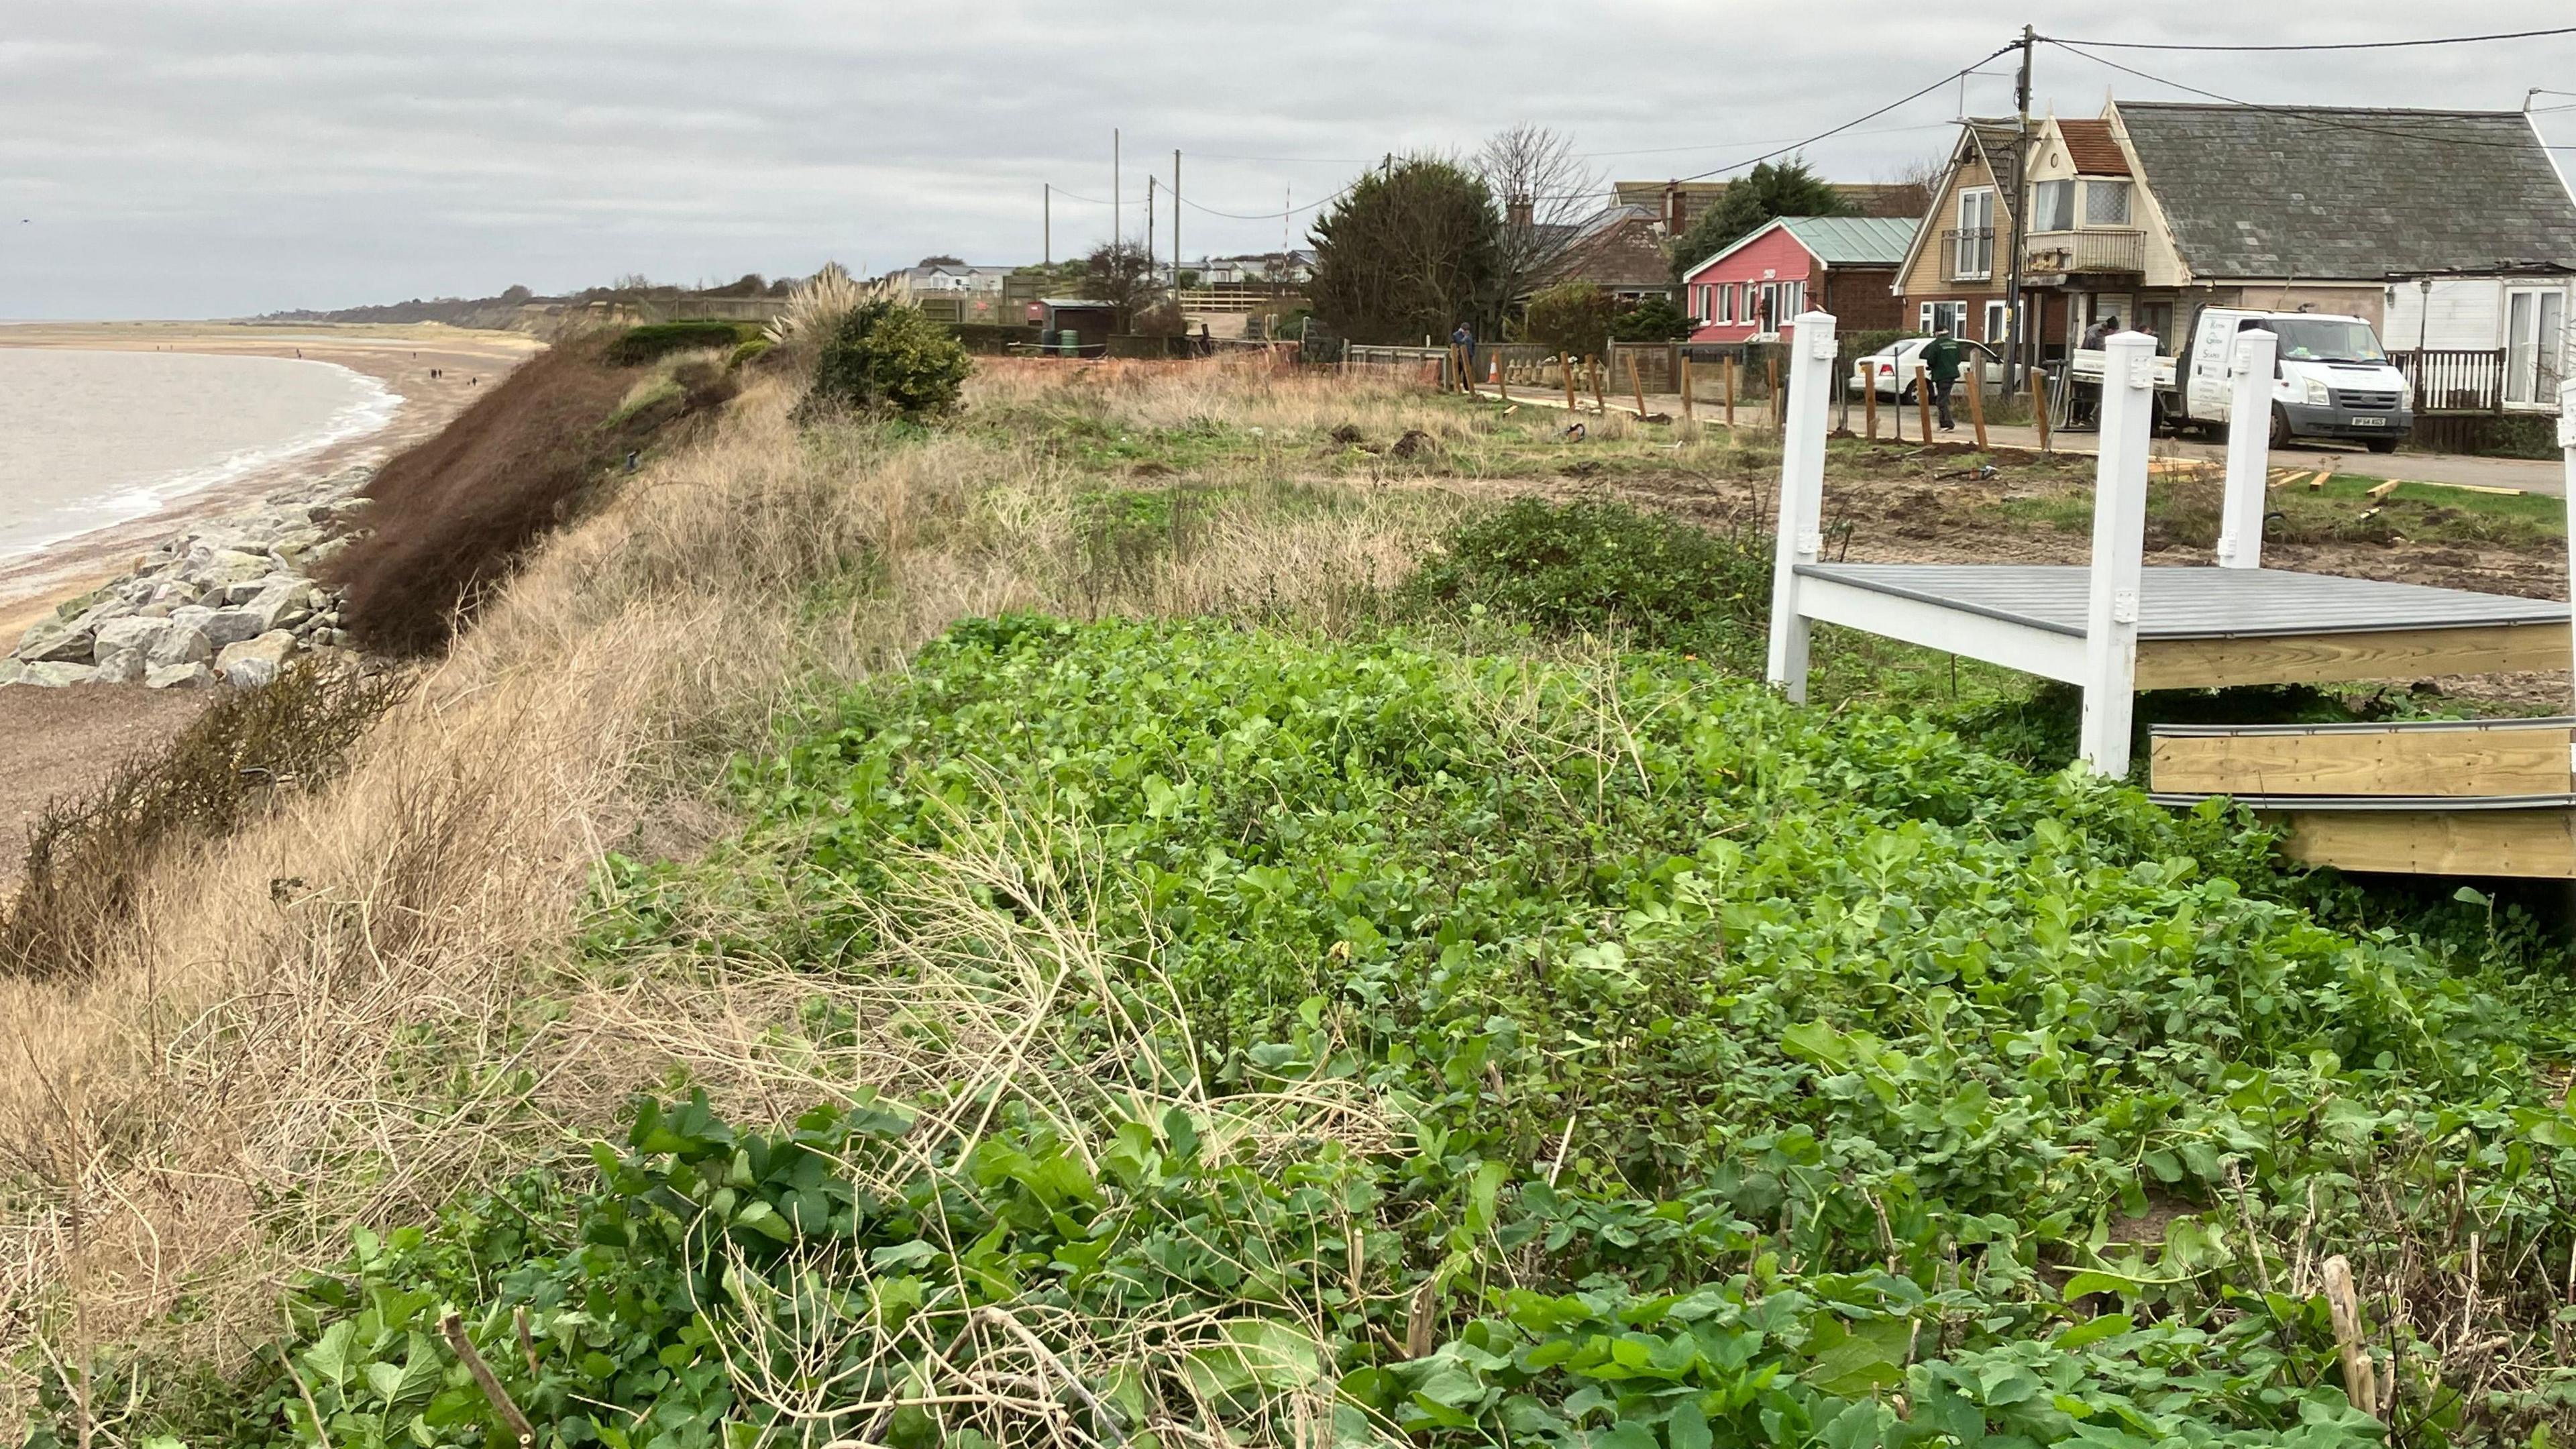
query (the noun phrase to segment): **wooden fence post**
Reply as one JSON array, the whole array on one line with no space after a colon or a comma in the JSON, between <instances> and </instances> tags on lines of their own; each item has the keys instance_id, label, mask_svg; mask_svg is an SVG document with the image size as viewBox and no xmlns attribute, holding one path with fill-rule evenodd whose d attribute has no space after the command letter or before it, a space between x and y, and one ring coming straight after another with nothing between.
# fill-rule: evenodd
<instances>
[{"instance_id":1,"label":"wooden fence post","mask_svg":"<svg viewBox=\"0 0 2576 1449\"><path fill-rule=\"evenodd\" d=\"M1596 404L1596 413L1606 416L1606 400L1604 396L1602 375L1603 371L1601 360L1596 356L1587 358L1590 387L1594 395Z\"/></svg>"},{"instance_id":2,"label":"wooden fence post","mask_svg":"<svg viewBox=\"0 0 2576 1449\"><path fill-rule=\"evenodd\" d=\"M2045 454L2052 451L2049 411L2050 403L2045 374L2034 368L2029 375L2031 380L2034 405L2034 417L2040 450Z\"/></svg>"},{"instance_id":3,"label":"wooden fence post","mask_svg":"<svg viewBox=\"0 0 2576 1449\"><path fill-rule=\"evenodd\" d=\"M1810 635L1809 621L1799 612L1799 566L1817 563L1821 555L1821 495L1828 423L1829 376L1836 355L1835 318L1822 312L1807 312L1795 319L1791 390L1792 407L1782 441L1782 469L1766 679L1797 703L1806 701Z\"/></svg>"},{"instance_id":4,"label":"wooden fence post","mask_svg":"<svg viewBox=\"0 0 2576 1449\"><path fill-rule=\"evenodd\" d=\"M1970 365L1968 403L1977 448L1982 451L1988 447L1988 438L1982 408L1982 366L1972 361Z\"/></svg>"},{"instance_id":5,"label":"wooden fence post","mask_svg":"<svg viewBox=\"0 0 2576 1449\"><path fill-rule=\"evenodd\" d=\"M1876 439L1877 409L1875 379L1874 375L1868 379L1864 389L1864 407L1866 436L1873 443Z\"/></svg>"},{"instance_id":6,"label":"wooden fence post","mask_svg":"<svg viewBox=\"0 0 2576 1449\"><path fill-rule=\"evenodd\" d=\"M1766 349L1765 356L1766 385L1768 392L1768 407L1775 432L1786 427L1785 401L1781 386L1778 353L1776 349Z\"/></svg>"},{"instance_id":7,"label":"wooden fence post","mask_svg":"<svg viewBox=\"0 0 2576 1449\"><path fill-rule=\"evenodd\" d=\"M1640 421L1644 420L1647 411L1643 389L1638 354L1633 351L1628 354L1631 375L1632 391Z\"/></svg>"},{"instance_id":8,"label":"wooden fence post","mask_svg":"<svg viewBox=\"0 0 2576 1449\"><path fill-rule=\"evenodd\" d=\"M2155 341L2149 334L2127 330L2106 340L2101 425L2085 637L2086 654L2078 758L2087 768L2116 779L2126 775L2129 769L2141 581Z\"/></svg>"},{"instance_id":9,"label":"wooden fence post","mask_svg":"<svg viewBox=\"0 0 2576 1449\"><path fill-rule=\"evenodd\" d=\"M1922 441L1928 443L1933 440L1933 417L1929 391L1928 369L1924 363L1917 361L1915 365L1914 389Z\"/></svg>"},{"instance_id":10,"label":"wooden fence post","mask_svg":"<svg viewBox=\"0 0 2576 1449\"><path fill-rule=\"evenodd\" d=\"M1577 409L1576 385L1569 355L1561 353L1558 358L1563 378L1567 411L1571 414Z\"/></svg>"},{"instance_id":11,"label":"wooden fence post","mask_svg":"<svg viewBox=\"0 0 2576 1449\"><path fill-rule=\"evenodd\" d=\"M1682 415L1685 422L1695 422L1690 365L1690 358L1686 355L1679 355L1676 362L1677 384L1681 401Z\"/></svg>"},{"instance_id":12,"label":"wooden fence post","mask_svg":"<svg viewBox=\"0 0 2576 1449\"><path fill-rule=\"evenodd\" d=\"M2216 560L2220 568L2259 569L2261 562L2271 400L2278 337L2272 331L2255 329L2236 333L2230 360L2233 369L2221 532L2217 541Z\"/></svg>"},{"instance_id":13,"label":"wooden fence post","mask_svg":"<svg viewBox=\"0 0 2576 1449\"><path fill-rule=\"evenodd\" d=\"M1737 359L1731 355L1722 359L1723 373L1725 421L1731 433L1735 425L1736 403L1736 379Z\"/></svg>"}]
</instances>

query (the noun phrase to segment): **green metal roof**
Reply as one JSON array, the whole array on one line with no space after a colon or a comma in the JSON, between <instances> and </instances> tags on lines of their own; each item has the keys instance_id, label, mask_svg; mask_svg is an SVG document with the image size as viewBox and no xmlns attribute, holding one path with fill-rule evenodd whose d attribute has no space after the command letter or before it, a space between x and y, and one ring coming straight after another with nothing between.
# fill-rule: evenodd
<instances>
[{"instance_id":1,"label":"green metal roof","mask_svg":"<svg viewBox=\"0 0 2576 1449\"><path fill-rule=\"evenodd\" d=\"M1801 245L1827 265L1900 265L1920 223L1916 219L1863 217L1782 217L1781 224Z\"/></svg>"}]
</instances>

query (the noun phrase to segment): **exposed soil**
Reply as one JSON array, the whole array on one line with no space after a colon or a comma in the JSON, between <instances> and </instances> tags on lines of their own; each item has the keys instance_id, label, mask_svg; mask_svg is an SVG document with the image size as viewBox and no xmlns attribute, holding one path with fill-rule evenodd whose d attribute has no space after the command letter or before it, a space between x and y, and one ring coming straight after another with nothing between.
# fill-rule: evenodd
<instances>
[{"instance_id":1,"label":"exposed soil","mask_svg":"<svg viewBox=\"0 0 2576 1449\"><path fill-rule=\"evenodd\" d=\"M133 754L161 747L201 710L212 696L203 690L147 690L138 684L47 689L19 687L0 690L0 774L0 901L15 888L23 863L27 830L49 800L93 791L117 762Z\"/></svg>"}]
</instances>

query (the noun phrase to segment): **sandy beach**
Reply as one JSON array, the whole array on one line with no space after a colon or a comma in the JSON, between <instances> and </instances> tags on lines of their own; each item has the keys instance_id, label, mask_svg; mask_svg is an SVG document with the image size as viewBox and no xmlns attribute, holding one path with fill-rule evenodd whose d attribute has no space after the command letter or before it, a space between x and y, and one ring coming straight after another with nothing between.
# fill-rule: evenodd
<instances>
[{"instance_id":1,"label":"sandy beach","mask_svg":"<svg viewBox=\"0 0 2576 1449\"><path fill-rule=\"evenodd\" d=\"M403 400L388 425L315 454L176 498L157 512L90 532L0 565L0 639L13 643L26 627L64 601L129 570L138 555L195 521L246 508L280 488L357 464L378 462L433 435L540 345L535 337L434 326L266 326L212 323L117 323L0 325L0 346L294 356L334 363L379 379ZM27 827L48 798L92 790L121 756L159 744L195 716L207 698L201 691L146 691L140 684L52 689L0 688L0 899L5 899L19 872Z\"/></svg>"},{"instance_id":2,"label":"sandy beach","mask_svg":"<svg viewBox=\"0 0 2576 1449\"><path fill-rule=\"evenodd\" d=\"M174 499L158 512L77 536L30 556L0 563L0 638L11 638L59 601L79 594L127 568L136 555L195 520L238 510L281 487L357 464L377 462L434 434L490 385L542 345L535 338L511 333L467 331L439 326L354 326L149 323L19 323L0 327L0 346L301 357L336 364L379 379L403 401L386 427L306 457Z\"/></svg>"}]
</instances>

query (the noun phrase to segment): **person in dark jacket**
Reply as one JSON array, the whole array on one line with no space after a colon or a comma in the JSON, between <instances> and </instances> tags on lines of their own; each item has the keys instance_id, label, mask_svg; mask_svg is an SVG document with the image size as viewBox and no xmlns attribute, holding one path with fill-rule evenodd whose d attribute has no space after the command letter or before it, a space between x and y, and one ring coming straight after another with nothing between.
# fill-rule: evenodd
<instances>
[{"instance_id":1,"label":"person in dark jacket","mask_svg":"<svg viewBox=\"0 0 2576 1449\"><path fill-rule=\"evenodd\" d=\"M1940 429L1949 430L1954 428L1950 397L1952 388L1959 374L1961 362L1961 348L1945 325L1936 329L1934 340L1923 349L1922 357L1931 399L1937 409Z\"/></svg>"},{"instance_id":2,"label":"person in dark jacket","mask_svg":"<svg viewBox=\"0 0 2576 1449\"><path fill-rule=\"evenodd\" d=\"M1462 321L1453 332L1450 345L1460 350L1463 360L1464 374L1463 383L1471 388L1476 376L1476 337L1469 324Z\"/></svg>"}]
</instances>

